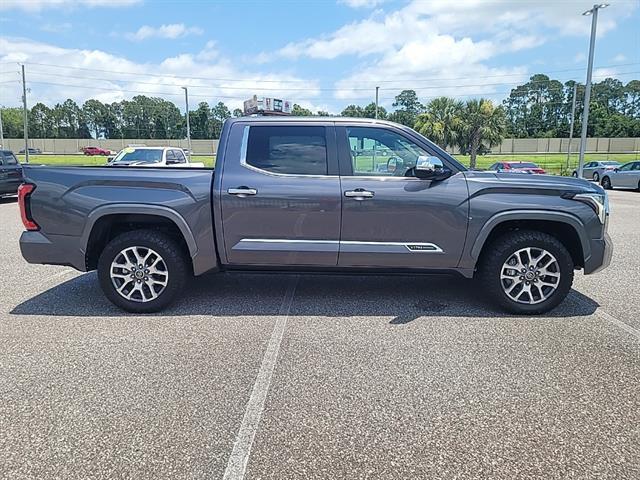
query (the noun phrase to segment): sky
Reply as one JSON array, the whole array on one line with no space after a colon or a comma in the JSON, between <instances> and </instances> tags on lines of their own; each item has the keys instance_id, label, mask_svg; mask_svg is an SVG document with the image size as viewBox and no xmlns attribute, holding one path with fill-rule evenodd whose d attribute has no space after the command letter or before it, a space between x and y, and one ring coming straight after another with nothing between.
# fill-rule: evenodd
<instances>
[{"instance_id":1,"label":"sky","mask_svg":"<svg viewBox=\"0 0 640 480\"><path fill-rule=\"evenodd\" d=\"M544 73L555 79L585 81L591 18L580 15L594 4L590 1L574 0L297 0L183 0L0 0L0 106L19 106L21 101L20 64L25 64L29 105L40 101L50 106L72 97L78 104L91 97L110 103L142 94L164 97L183 109L183 86L188 86L191 108L204 100L211 105L223 100L232 110L253 94L287 99L311 109L339 113L348 103L367 104L375 99L375 87L380 86L380 104L390 110L394 96L404 89L415 89L423 102L441 94L463 99L484 96L500 102L514 86L524 83L533 73ZM625 82L640 78L640 0L612 0L610 7L600 10L595 58L594 82L610 76Z\"/></svg>"}]
</instances>

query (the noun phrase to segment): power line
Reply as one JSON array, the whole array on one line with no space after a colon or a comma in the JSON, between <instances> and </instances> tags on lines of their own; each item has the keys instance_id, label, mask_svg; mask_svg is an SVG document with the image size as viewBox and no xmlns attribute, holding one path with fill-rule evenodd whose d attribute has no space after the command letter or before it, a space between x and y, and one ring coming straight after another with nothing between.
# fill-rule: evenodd
<instances>
[{"instance_id":1,"label":"power line","mask_svg":"<svg viewBox=\"0 0 640 480\"><path fill-rule=\"evenodd\" d=\"M115 72L112 70L99 69L84 67L78 67L52 64L32 62L25 62L25 64L32 65L46 66L55 68L79 70L108 73L120 75L132 75L148 77L172 78L198 80L228 81L232 82L247 81L253 81L265 83L309 83L309 79L291 80L278 80L247 78L225 78L207 77L185 76L167 73L168 74L158 74L143 72ZM463 80L469 77L440 78L436 77L425 78L411 78L388 80L358 80L358 83L388 83L407 82L430 81L438 80L440 81ZM524 77L523 76L531 75L527 73L512 74L500 74L481 76L477 76L474 78ZM600 66L595 68L612 68L616 67L636 65L640 64L638 61L634 63L616 64ZM575 68L571 69L566 69L549 71L546 73L575 72L581 72L585 70L584 68Z\"/></svg>"},{"instance_id":2,"label":"power line","mask_svg":"<svg viewBox=\"0 0 640 480\"><path fill-rule=\"evenodd\" d=\"M370 91L370 88L351 88L347 87L341 88L287 88L283 87L279 88L269 87L237 87L218 85L189 85L189 88L196 89L206 88L211 89L248 91L253 89L263 91L324 91L334 92L345 91ZM120 79L112 79L96 77L76 76L34 71L30 71L30 75L52 76L54 77L93 80L116 83L123 82L146 85L163 86L173 86L156 82L148 82L136 80ZM421 90L456 88L479 87L484 87L508 85L516 85L516 83L510 82L503 82L499 83L466 84L452 85L435 85L424 87L417 87ZM615 76L623 76L640 73L638 70L631 72L617 72ZM530 81L526 84L545 84L554 80L540 80L538 81ZM401 87L386 87L379 90L401 90ZM177 87L183 87L180 85L174 85ZM416 89L415 85L412 89Z\"/></svg>"}]
</instances>

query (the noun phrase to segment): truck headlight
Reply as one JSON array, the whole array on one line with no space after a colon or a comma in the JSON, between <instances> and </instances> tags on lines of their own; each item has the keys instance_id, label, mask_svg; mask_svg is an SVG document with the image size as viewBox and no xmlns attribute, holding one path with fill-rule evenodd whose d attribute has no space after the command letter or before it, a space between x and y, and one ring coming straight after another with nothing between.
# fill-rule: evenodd
<instances>
[{"instance_id":1,"label":"truck headlight","mask_svg":"<svg viewBox=\"0 0 640 480\"><path fill-rule=\"evenodd\" d=\"M605 191L603 194L597 193L582 193L574 194L569 197L574 200L580 201L588 205L593 209L601 223L604 225L606 221L606 218L609 214L609 201L607 193Z\"/></svg>"}]
</instances>

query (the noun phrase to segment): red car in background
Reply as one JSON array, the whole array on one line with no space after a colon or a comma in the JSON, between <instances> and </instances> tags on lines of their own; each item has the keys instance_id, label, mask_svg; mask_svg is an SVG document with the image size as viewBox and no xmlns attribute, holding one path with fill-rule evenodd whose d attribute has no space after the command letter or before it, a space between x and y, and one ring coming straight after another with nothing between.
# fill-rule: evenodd
<instances>
[{"instance_id":1,"label":"red car in background","mask_svg":"<svg viewBox=\"0 0 640 480\"><path fill-rule=\"evenodd\" d=\"M82 148L83 153L90 156L97 155L102 155L107 156L111 154L110 150L94 146L88 146Z\"/></svg>"},{"instance_id":2,"label":"red car in background","mask_svg":"<svg viewBox=\"0 0 640 480\"><path fill-rule=\"evenodd\" d=\"M547 173L546 171L534 163L530 162L497 162L487 169L490 171L513 173L543 174Z\"/></svg>"}]
</instances>

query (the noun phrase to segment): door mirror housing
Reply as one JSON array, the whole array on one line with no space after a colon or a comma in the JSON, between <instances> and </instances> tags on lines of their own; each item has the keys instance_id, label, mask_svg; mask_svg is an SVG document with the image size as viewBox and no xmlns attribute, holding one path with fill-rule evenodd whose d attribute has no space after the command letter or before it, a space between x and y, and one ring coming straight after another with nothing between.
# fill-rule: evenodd
<instances>
[{"instance_id":1,"label":"door mirror housing","mask_svg":"<svg viewBox=\"0 0 640 480\"><path fill-rule=\"evenodd\" d=\"M415 177L422 179L426 179L441 180L449 177L451 173L449 170L444 167L442 160L434 156L419 156L417 159L415 169Z\"/></svg>"}]
</instances>

